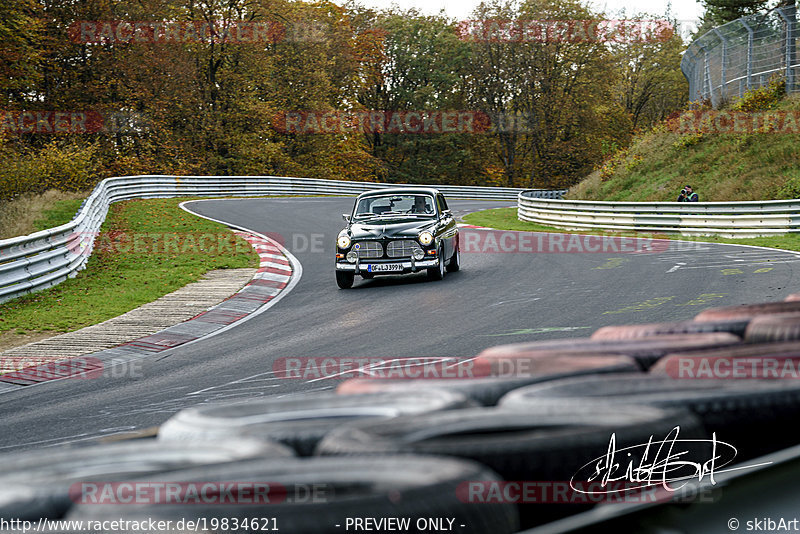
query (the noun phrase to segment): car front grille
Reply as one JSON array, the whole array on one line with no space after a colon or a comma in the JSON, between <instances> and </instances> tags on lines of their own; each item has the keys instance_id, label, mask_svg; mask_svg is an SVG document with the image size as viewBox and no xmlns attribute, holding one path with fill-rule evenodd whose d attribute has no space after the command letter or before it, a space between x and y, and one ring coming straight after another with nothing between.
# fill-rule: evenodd
<instances>
[{"instance_id":1,"label":"car front grille","mask_svg":"<svg viewBox=\"0 0 800 534\"><path fill-rule=\"evenodd\" d=\"M360 259L372 259L381 258L383 255L383 248L380 242L374 241L361 241L356 244L353 249L357 252ZM356 246L360 247L356 251Z\"/></svg>"},{"instance_id":2,"label":"car front grille","mask_svg":"<svg viewBox=\"0 0 800 534\"><path fill-rule=\"evenodd\" d=\"M388 242L386 254L389 258L411 257L415 248L420 248L416 241L410 240L397 240Z\"/></svg>"}]
</instances>

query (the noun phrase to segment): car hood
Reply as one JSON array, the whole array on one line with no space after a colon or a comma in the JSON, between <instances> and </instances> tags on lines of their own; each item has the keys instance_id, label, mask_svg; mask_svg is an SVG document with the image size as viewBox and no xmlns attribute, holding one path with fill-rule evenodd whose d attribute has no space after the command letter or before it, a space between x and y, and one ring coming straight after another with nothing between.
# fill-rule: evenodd
<instances>
[{"instance_id":1,"label":"car hood","mask_svg":"<svg viewBox=\"0 0 800 534\"><path fill-rule=\"evenodd\" d=\"M416 219L411 220L407 219L385 219L366 222L360 222L354 223L349 226L349 233L352 239L369 239L392 238L410 237L415 238L421 231L432 229L437 221L428 219L424 220Z\"/></svg>"}]
</instances>

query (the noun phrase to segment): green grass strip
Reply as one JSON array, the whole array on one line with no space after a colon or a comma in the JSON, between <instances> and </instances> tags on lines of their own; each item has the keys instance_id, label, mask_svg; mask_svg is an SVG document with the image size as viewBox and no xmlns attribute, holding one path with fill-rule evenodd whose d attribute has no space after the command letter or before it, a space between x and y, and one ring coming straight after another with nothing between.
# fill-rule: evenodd
<instances>
[{"instance_id":1,"label":"green grass strip","mask_svg":"<svg viewBox=\"0 0 800 534\"><path fill-rule=\"evenodd\" d=\"M218 269L258 267L258 256L247 242L231 233L225 226L192 215L180 209L178 205L187 199L171 199L133 200L113 204L85 269L76 276L52 288L0 304L0 333L67 332L104 321L148 303L199 279L208 271ZM77 204L53 208L41 224L46 228L69 221L79 206L79 200Z\"/></svg>"},{"instance_id":2,"label":"green grass strip","mask_svg":"<svg viewBox=\"0 0 800 534\"><path fill-rule=\"evenodd\" d=\"M39 231L63 225L71 221L83 203L83 199L72 199L56 201L50 209L47 209L42 212L41 218L36 219L33 223L35 231Z\"/></svg>"}]
</instances>

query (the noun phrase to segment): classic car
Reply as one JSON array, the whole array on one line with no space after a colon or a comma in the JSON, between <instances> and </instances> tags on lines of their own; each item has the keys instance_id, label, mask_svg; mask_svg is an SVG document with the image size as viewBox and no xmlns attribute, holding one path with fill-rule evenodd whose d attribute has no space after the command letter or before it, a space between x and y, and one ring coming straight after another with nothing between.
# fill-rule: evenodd
<instances>
[{"instance_id":1,"label":"classic car","mask_svg":"<svg viewBox=\"0 0 800 534\"><path fill-rule=\"evenodd\" d=\"M362 193L356 198L352 214L342 214L348 225L338 234L335 264L337 285L343 289L352 287L356 274L367 280L379 275L394 275L420 272L424 270L430 280L442 280L446 271L454 272L459 270L461 261L458 243L458 227L442 193L432 188L412 188L408 187L378 190Z\"/></svg>"}]
</instances>

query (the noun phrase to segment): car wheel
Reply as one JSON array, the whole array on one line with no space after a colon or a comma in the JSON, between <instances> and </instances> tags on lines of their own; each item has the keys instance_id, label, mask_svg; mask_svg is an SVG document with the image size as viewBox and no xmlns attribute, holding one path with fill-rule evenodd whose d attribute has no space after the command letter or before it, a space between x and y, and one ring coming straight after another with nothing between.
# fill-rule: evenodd
<instances>
[{"instance_id":1,"label":"car wheel","mask_svg":"<svg viewBox=\"0 0 800 534\"><path fill-rule=\"evenodd\" d=\"M339 288L343 289L347 289L351 288L354 282L354 273L348 272L336 271L336 281Z\"/></svg>"},{"instance_id":2,"label":"car wheel","mask_svg":"<svg viewBox=\"0 0 800 534\"><path fill-rule=\"evenodd\" d=\"M432 268L427 268L427 273L428 279L433 281L442 280L445 275L445 267L443 255L443 248L440 244L439 250L437 255L439 260L437 266Z\"/></svg>"},{"instance_id":3,"label":"car wheel","mask_svg":"<svg viewBox=\"0 0 800 534\"><path fill-rule=\"evenodd\" d=\"M459 271L460 267L461 258L460 257L460 245L458 241L456 243L455 250L451 258L449 263L446 268L448 272L455 272Z\"/></svg>"}]
</instances>

